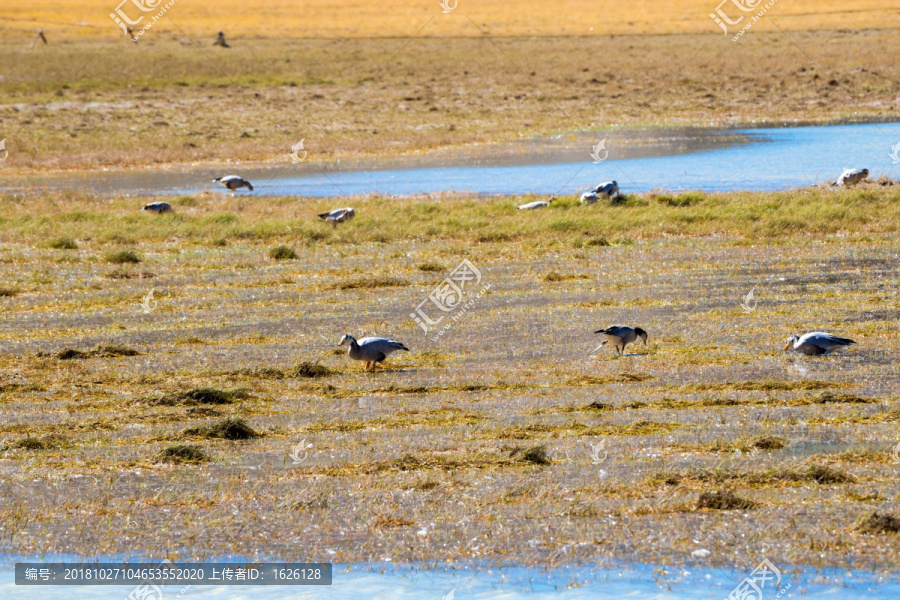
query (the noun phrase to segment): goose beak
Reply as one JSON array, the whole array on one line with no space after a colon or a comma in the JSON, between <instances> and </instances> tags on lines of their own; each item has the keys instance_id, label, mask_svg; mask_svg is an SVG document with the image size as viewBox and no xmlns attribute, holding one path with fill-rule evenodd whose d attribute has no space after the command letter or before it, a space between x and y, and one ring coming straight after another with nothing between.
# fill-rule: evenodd
<instances>
[{"instance_id":1,"label":"goose beak","mask_svg":"<svg viewBox=\"0 0 900 600\"><path fill-rule=\"evenodd\" d=\"M783 350L785 351L789 350L791 346L791 342L789 342L784 346Z\"/></svg>"}]
</instances>

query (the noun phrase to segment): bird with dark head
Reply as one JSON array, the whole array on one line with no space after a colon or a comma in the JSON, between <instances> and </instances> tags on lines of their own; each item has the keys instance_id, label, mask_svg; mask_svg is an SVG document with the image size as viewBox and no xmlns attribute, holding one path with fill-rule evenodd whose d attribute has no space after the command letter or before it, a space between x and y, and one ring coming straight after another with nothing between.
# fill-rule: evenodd
<instances>
[{"instance_id":1,"label":"bird with dark head","mask_svg":"<svg viewBox=\"0 0 900 600\"><path fill-rule=\"evenodd\" d=\"M596 331L595 334L603 334L606 339L595 350L599 350L604 345L608 343L612 343L620 355L624 354L625 347L639 338L643 340L646 347L648 336L646 331L638 327L634 328L622 325L617 325Z\"/></svg>"}]
</instances>

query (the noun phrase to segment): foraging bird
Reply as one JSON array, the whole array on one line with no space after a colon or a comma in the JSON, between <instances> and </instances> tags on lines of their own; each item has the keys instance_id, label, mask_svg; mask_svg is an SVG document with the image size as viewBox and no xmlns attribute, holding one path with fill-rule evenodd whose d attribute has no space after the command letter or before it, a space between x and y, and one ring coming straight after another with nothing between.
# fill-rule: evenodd
<instances>
[{"instance_id":1,"label":"foraging bird","mask_svg":"<svg viewBox=\"0 0 900 600\"><path fill-rule=\"evenodd\" d=\"M849 187L857 184L864 180L868 177L869 173L868 169L846 169L837 180L836 185L843 187Z\"/></svg>"},{"instance_id":2,"label":"foraging bird","mask_svg":"<svg viewBox=\"0 0 900 600\"><path fill-rule=\"evenodd\" d=\"M624 354L624 350L627 344L634 342L637 338L641 337L646 347L648 335L646 331L640 328L633 328L621 325L617 325L596 331L595 334L603 334L606 339L601 345L597 347L594 351L598 350L608 343L613 343L616 349L619 350L620 355Z\"/></svg>"},{"instance_id":3,"label":"foraging bird","mask_svg":"<svg viewBox=\"0 0 900 600\"><path fill-rule=\"evenodd\" d=\"M554 196L545 201L536 201L524 204L517 207L518 210L530 210L544 208L549 206L551 202L555 201L556 199Z\"/></svg>"},{"instance_id":4,"label":"foraging bird","mask_svg":"<svg viewBox=\"0 0 900 600\"><path fill-rule=\"evenodd\" d=\"M233 191L242 187L247 187L252 192L254 188L250 182L239 176L235 175L230 175L213 179L212 181L220 184Z\"/></svg>"},{"instance_id":5,"label":"foraging bird","mask_svg":"<svg viewBox=\"0 0 900 600\"><path fill-rule=\"evenodd\" d=\"M799 336L793 336L788 339L784 351L790 350L807 355L822 355L838 348L851 345L857 343L853 340L839 337L823 332L812 332Z\"/></svg>"},{"instance_id":6,"label":"foraging bird","mask_svg":"<svg viewBox=\"0 0 900 600\"><path fill-rule=\"evenodd\" d=\"M392 339L376 337L365 337L358 341L352 336L348 334L342 337L338 346L350 345L348 354L350 358L366 362L364 370L368 370L371 367L373 371L377 363L383 362L387 356L396 351L401 350L409 352L409 350L404 344Z\"/></svg>"},{"instance_id":7,"label":"foraging bird","mask_svg":"<svg viewBox=\"0 0 900 600\"><path fill-rule=\"evenodd\" d=\"M611 181L599 185L596 189L586 192L581 196L580 201L583 204L593 204L597 202L601 196L609 199L619 195L619 187L616 181Z\"/></svg>"},{"instance_id":8,"label":"foraging bird","mask_svg":"<svg viewBox=\"0 0 900 600\"><path fill-rule=\"evenodd\" d=\"M230 47L225 40L224 32L220 31L217 36L216 40L213 45L216 46L220 46L226 48Z\"/></svg>"},{"instance_id":9,"label":"foraging bird","mask_svg":"<svg viewBox=\"0 0 900 600\"><path fill-rule=\"evenodd\" d=\"M329 212L316 215L320 218L331 224L332 226L336 227L338 223L349 221L355 217L355 212L353 208L347 207L333 210Z\"/></svg>"},{"instance_id":10,"label":"foraging bird","mask_svg":"<svg viewBox=\"0 0 900 600\"><path fill-rule=\"evenodd\" d=\"M172 207L169 203L163 202L156 202L154 203L148 204L143 207L142 210L153 212L159 214L171 212L173 211Z\"/></svg>"}]
</instances>

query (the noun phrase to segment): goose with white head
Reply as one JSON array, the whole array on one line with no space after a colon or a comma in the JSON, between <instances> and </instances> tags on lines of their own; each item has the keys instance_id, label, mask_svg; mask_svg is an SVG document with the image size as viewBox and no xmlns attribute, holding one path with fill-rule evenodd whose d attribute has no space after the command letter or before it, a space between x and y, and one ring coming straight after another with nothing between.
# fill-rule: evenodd
<instances>
[{"instance_id":1,"label":"goose with white head","mask_svg":"<svg viewBox=\"0 0 900 600\"><path fill-rule=\"evenodd\" d=\"M364 370L375 369L376 365L382 362L391 354L397 351L409 351L409 349L402 343L392 339L377 337L366 337L357 341L353 336L347 334L342 337L340 341L339 346L349 345L348 355L352 359L366 362Z\"/></svg>"},{"instance_id":2,"label":"goose with white head","mask_svg":"<svg viewBox=\"0 0 900 600\"><path fill-rule=\"evenodd\" d=\"M791 351L808 355L819 355L826 354L834 350L851 345L856 344L854 340L840 337L824 332L813 332L798 336L793 336L788 339L784 351Z\"/></svg>"}]
</instances>

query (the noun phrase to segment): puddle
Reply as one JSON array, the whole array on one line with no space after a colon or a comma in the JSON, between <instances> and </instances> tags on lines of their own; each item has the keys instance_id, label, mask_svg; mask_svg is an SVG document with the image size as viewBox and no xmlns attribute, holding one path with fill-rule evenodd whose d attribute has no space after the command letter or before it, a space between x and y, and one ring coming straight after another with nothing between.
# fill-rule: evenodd
<instances>
[{"instance_id":1,"label":"puddle","mask_svg":"<svg viewBox=\"0 0 900 600\"><path fill-rule=\"evenodd\" d=\"M900 139L900 123L886 123L738 130L668 129L586 135L576 134L501 144L474 146L464 150L440 151L423 156L340 162L323 166L310 162L293 165L288 162L272 165L203 166L187 170L167 169L118 172L92 172L57 174L6 180L8 188L88 189L100 193L143 195L155 193L188 194L203 192L231 194L210 180L226 173L238 173L254 183L254 193L237 192L247 196L276 195L315 197L338 197L373 194L400 195L464 192L483 195L504 194L574 194L607 180L617 180L624 194L654 190L763 191L792 189L835 179L845 167L868 167L871 179L883 175L900 179L900 165L894 165L889 152ZM605 134L609 157L597 165L590 158L591 146Z\"/></svg>"}]
</instances>

